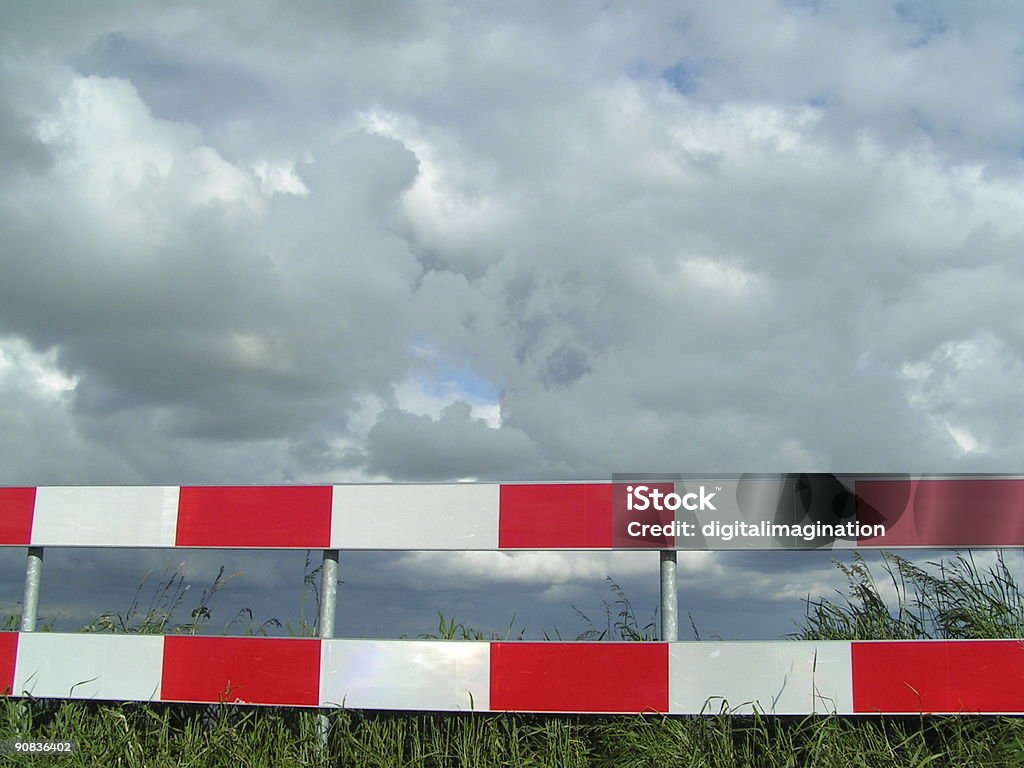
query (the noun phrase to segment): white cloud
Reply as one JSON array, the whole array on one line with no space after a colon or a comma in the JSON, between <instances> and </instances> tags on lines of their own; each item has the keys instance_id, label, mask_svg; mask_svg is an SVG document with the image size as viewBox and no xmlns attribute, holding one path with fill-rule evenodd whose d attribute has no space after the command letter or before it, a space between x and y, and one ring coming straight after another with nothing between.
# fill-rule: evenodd
<instances>
[{"instance_id":1,"label":"white cloud","mask_svg":"<svg viewBox=\"0 0 1024 768\"><path fill-rule=\"evenodd\" d=\"M294 163L272 163L261 159L253 165L253 172L259 180L261 189L265 195L284 194L303 196L308 195L309 191L296 172Z\"/></svg>"},{"instance_id":2,"label":"white cloud","mask_svg":"<svg viewBox=\"0 0 1024 768\"><path fill-rule=\"evenodd\" d=\"M599 9L563 4L488 11L424 2L390 6L243 4L181 9L152 5L16 9L0 31L0 303L7 480L67 476L128 482L603 477L616 470L757 471L863 468L934 472L1013 469L1024 455L1020 310L1024 99L1019 87L1020 7L867 3L859 6L665 3ZM504 579L565 585L597 572L548 557L504 564ZM789 593L826 582L794 575Z\"/></svg>"},{"instance_id":3,"label":"white cloud","mask_svg":"<svg viewBox=\"0 0 1024 768\"><path fill-rule=\"evenodd\" d=\"M77 378L62 371L57 363L56 351L51 349L45 353L38 353L22 340L15 337L0 337L0 381L7 385L22 386L45 398L60 400L73 391L77 385Z\"/></svg>"},{"instance_id":4,"label":"white cloud","mask_svg":"<svg viewBox=\"0 0 1024 768\"><path fill-rule=\"evenodd\" d=\"M152 227L163 219L159 211L144 207L148 201L165 202L171 197L198 206L214 203L237 204L257 212L260 203L249 175L224 160L215 149L201 145L198 131L193 127L155 119L130 82L117 78L80 77L73 80L61 98L56 111L40 121L38 138L54 152L57 173L79 203L106 221L122 223L134 217L140 230Z\"/></svg>"},{"instance_id":5,"label":"white cloud","mask_svg":"<svg viewBox=\"0 0 1024 768\"><path fill-rule=\"evenodd\" d=\"M406 589L431 591L438 590L468 591L493 588L526 590L541 600L565 608L609 577L617 581L633 583L639 580L658 581L658 557L654 552L585 553L581 552L411 552L400 555L394 566L401 586Z\"/></svg>"},{"instance_id":6,"label":"white cloud","mask_svg":"<svg viewBox=\"0 0 1024 768\"><path fill-rule=\"evenodd\" d=\"M470 404L470 418L483 420L493 430L501 427L500 403L484 401L462 390L456 381L435 382L422 378L413 377L399 382L395 387L396 404L401 410L417 415L439 419L444 409L456 402L462 401Z\"/></svg>"},{"instance_id":7,"label":"white cloud","mask_svg":"<svg viewBox=\"0 0 1024 768\"><path fill-rule=\"evenodd\" d=\"M942 342L925 358L904 362L900 369L908 402L927 416L936 427L949 435L964 454L988 454L997 445L1017 445L1016 439L1006 433L1001 415L1014 400L1024 375L1024 362L1013 348L990 331L983 331L971 337Z\"/></svg>"}]
</instances>

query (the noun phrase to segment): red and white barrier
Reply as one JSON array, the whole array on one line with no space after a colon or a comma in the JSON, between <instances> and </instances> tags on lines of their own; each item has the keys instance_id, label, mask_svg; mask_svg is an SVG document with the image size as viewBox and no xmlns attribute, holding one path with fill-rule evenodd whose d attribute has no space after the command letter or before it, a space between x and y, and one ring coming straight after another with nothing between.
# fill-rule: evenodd
<instances>
[{"instance_id":1,"label":"red and white barrier","mask_svg":"<svg viewBox=\"0 0 1024 768\"><path fill-rule=\"evenodd\" d=\"M409 710L707 714L727 709L735 713L800 714L955 713L1024 714L1024 643L1015 640L800 642L564 643L250 638L32 633L0 633L0 688L18 696L105 700L218 703Z\"/></svg>"},{"instance_id":2,"label":"red and white barrier","mask_svg":"<svg viewBox=\"0 0 1024 768\"><path fill-rule=\"evenodd\" d=\"M885 536L831 542L752 538L731 540L665 536L635 539L624 533L630 519L621 496L626 486L600 483L285 486L209 486L0 488L0 545L63 546L277 548L369 550L652 549L784 549L817 546L869 547L1024 546L1024 478L982 478L960 479L852 479L857 519L885 525ZM772 519L780 481L754 479L745 488L736 481L718 481L717 513L694 512L695 522L726 522L745 515L747 520ZM763 506L738 507L736 498L753 486L763 497Z\"/></svg>"}]
</instances>

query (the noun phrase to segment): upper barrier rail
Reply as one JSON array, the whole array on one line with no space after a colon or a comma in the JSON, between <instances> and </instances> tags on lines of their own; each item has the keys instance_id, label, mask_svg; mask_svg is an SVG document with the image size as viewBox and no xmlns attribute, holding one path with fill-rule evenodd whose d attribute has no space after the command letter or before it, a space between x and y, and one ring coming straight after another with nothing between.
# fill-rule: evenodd
<instances>
[{"instance_id":1,"label":"upper barrier rail","mask_svg":"<svg viewBox=\"0 0 1024 768\"><path fill-rule=\"evenodd\" d=\"M324 549L355 550L687 550L957 547L1024 547L1024 478L1012 476L941 477L818 475L758 475L656 482L261 486L48 486L0 489L0 546L68 547Z\"/></svg>"}]
</instances>

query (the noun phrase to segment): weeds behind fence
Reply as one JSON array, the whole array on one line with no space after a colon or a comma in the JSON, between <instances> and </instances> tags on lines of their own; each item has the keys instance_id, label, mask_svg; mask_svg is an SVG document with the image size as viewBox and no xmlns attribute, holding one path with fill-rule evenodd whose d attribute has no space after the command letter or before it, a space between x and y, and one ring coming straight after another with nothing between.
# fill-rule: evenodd
<instances>
[{"instance_id":1,"label":"weeds behind fence","mask_svg":"<svg viewBox=\"0 0 1024 768\"><path fill-rule=\"evenodd\" d=\"M77 756L18 758L18 765L107 766L340 766L384 768L438 768L450 766L555 766L748 768L904 768L908 766L1024 766L1024 720L1010 717L794 717L713 715L700 717L582 716L332 712L329 750L320 749L317 713L298 709L256 707L32 701L26 706L8 700L0 702L0 738L76 739L80 746ZM847 591L833 599L807 600L804 625L792 636L802 640L1024 637L1024 606L1019 589L1001 554L990 567L980 568L969 553L921 566L889 553L882 558L878 573L858 554L851 564L835 563L848 579ZM126 614L106 614L89 626L95 631L195 631L189 623L175 624L167 618L181 601L180 582L142 608L139 596ZM642 626L623 591L609 579L613 596L599 625L579 613L587 625L583 640L653 640L653 621ZM438 635L450 639L506 639L514 635L514 617L502 638L439 614ZM193 624L209 617L192 612Z\"/></svg>"},{"instance_id":2,"label":"weeds behind fence","mask_svg":"<svg viewBox=\"0 0 1024 768\"><path fill-rule=\"evenodd\" d=\"M983 569L976 565L973 554L956 553L953 558L929 563L923 568L896 554L882 553L880 582L860 553L855 553L852 565L834 563L847 577L847 595L838 601L823 599L807 601L804 625L793 637L804 640L842 640L1024 638L1024 598L1000 550L993 565Z\"/></svg>"}]
</instances>

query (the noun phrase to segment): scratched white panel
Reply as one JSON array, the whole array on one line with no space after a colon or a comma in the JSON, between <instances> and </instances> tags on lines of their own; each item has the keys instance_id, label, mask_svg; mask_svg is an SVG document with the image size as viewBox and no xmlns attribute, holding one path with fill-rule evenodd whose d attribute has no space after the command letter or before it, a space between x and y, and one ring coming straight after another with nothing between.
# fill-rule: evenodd
<instances>
[{"instance_id":1,"label":"scratched white panel","mask_svg":"<svg viewBox=\"0 0 1024 768\"><path fill-rule=\"evenodd\" d=\"M343 706L349 708L455 711L486 711L489 707L490 644L485 642L437 641L380 641L334 639L322 641L320 698L322 706Z\"/></svg>"},{"instance_id":2,"label":"scratched white panel","mask_svg":"<svg viewBox=\"0 0 1024 768\"><path fill-rule=\"evenodd\" d=\"M772 714L853 713L851 651L849 642L701 642L671 643L669 660L670 682L670 712L681 714L716 713L725 705L733 712L751 713L755 707L761 712Z\"/></svg>"},{"instance_id":3,"label":"scratched white panel","mask_svg":"<svg viewBox=\"0 0 1024 768\"><path fill-rule=\"evenodd\" d=\"M29 694L35 697L142 701L159 700L163 649L162 636L41 633L22 633L19 637L14 686L15 695Z\"/></svg>"},{"instance_id":4,"label":"scratched white panel","mask_svg":"<svg viewBox=\"0 0 1024 768\"><path fill-rule=\"evenodd\" d=\"M179 490L177 486L111 487L104 486L78 487L40 487L37 491L31 541L34 546L97 546L170 547L175 545Z\"/></svg>"},{"instance_id":5,"label":"scratched white panel","mask_svg":"<svg viewBox=\"0 0 1024 768\"><path fill-rule=\"evenodd\" d=\"M331 547L346 549L449 550L492 550L497 548L500 486L496 484L456 484L440 485L419 484L415 485L341 485L333 487Z\"/></svg>"}]
</instances>

